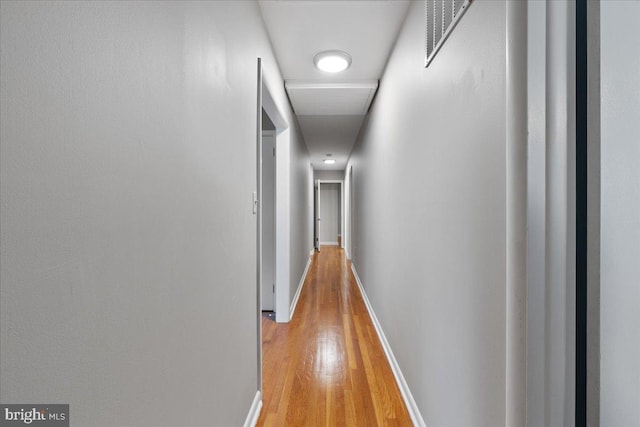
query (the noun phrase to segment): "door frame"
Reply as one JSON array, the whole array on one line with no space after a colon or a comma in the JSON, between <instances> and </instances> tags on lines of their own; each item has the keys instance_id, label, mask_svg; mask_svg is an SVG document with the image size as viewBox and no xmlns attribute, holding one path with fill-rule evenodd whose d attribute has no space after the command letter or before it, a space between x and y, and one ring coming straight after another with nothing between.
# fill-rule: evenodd
<instances>
[{"instance_id":1,"label":"door frame","mask_svg":"<svg viewBox=\"0 0 640 427\"><path fill-rule=\"evenodd\" d=\"M252 207L253 213L256 217L256 316L257 338L257 388L259 393L262 393L262 312L261 307L262 279L261 275L262 253L262 222L260 205L262 178L262 167L261 163L262 149L262 101L263 97L262 82L263 78L262 61L258 56L257 61L256 117L256 189L252 194ZM262 401L260 401L260 406L262 405Z\"/></svg>"},{"instance_id":2,"label":"door frame","mask_svg":"<svg viewBox=\"0 0 640 427\"><path fill-rule=\"evenodd\" d=\"M351 261L353 245L352 247L353 231L353 206L354 202L353 191L353 165L349 164L345 170L345 192L344 196L345 204L345 217L344 219L345 229L343 241L346 257Z\"/></svg>"},{"instance_id":3,"label":"door frame","mask_svg":"<svg viewBox=\"0 0 640 427\"><path fill-rule=\"evenodd\" d=\"M320 210L320 195L319 180L316 180L313 185L314 190L313 201L313 240L314 250L320 252L319 235L319 218L318 218Z\"/></svg>"},{"instance_id":4,"label":"door frame","mask_svg":"<svg viewBox=\"0 0 640 427\"><path fill-rule=\"evenodd\" d=\"M262 341L261 332L261 320L262 316L261 303L262 280L261 276L262 256L262 230L260 226L262 219L261 205L262 195L262 184L261 180L262 170L262 109L267 114L275 126L275 146L276 150L275 169L275 261L275 293L274 308L276 316L276 322L283 323L289 322L290 318L290 207L290 131L289 124L274 98L270 87L277 85L277 79L271 78L264 68L262 59L258 57L258 61L257 146L257 180L258 233L257 310L259 329L259 347L261 352Z\"/></svg>"},{"instance_id":5,"label":"door frame","mask_svg":"<svg viewBox=\"0 0 640 427\"><path fill-rule=\"evenodd\" d=\"M320 242L321 218L319 218L320 214L321 184L340 184L340 193L339 197L340 201L340 216L339 220L340 226L340 241L338 246L341 248L345 248L345 208L344 185L344 180L327 180L317 179L314 187L317 188L317 195L315 199L316 209L314 209L314 223L316 227L316 234L314 237L314 245L317 245L317 250L320 251Z\"/></svg>"}]
</instances>

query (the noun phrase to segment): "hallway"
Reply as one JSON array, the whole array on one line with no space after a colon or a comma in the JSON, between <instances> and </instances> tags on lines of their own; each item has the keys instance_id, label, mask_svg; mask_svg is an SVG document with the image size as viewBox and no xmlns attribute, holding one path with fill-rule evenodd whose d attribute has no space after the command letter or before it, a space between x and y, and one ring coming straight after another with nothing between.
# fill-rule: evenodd
<instances>
[{"instance_id":1,"label":"hallway","mask_svg":"<svg viewBox=\"0 0 640 427\"><path fill-rule=\"evenodd\" d=\"M640 32L640 0L326 0L44 1L0 0L0 424L17 414L50 412L47 405L66 405L69 427L213 427L377 425L481 427L640 426ZM323 201L321 185L338 189ZM277 323L262 315L273 309Z\"/></svg>"},{"instance_id":2,"label":"hallway","mask_svg":"<svg viewBox=\"0 0 640 427\"><path fill-rule=\"evenodd\" d=\"M263 407L258 426L341 426L407 426L412 424L384 353L343 250L336 247L324 246L320 253L315 254L300 297L296 311L290 323L276 323L263 315Z\"/></svg>"}]
</instances>

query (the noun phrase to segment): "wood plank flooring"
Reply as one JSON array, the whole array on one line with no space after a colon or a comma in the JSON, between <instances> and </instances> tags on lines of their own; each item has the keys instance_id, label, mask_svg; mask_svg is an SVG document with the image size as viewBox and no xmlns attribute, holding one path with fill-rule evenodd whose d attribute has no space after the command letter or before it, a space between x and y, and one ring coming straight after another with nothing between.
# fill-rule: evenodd
<instances>
[{"instance_id":1,"label":"wood plank flooring","mask_svg":"<svg viewBox=\"0 0 640 427\"><path fill-rule=\"evenodd\" d=\"M321 252L314 255L293 319L287 324L277 324L266 316L262 318L263 336L263 406L257 426L366 426L413 426L410 418L348 263L343 250L336 247L322 247Z\"/></svg>"}]
</instances>

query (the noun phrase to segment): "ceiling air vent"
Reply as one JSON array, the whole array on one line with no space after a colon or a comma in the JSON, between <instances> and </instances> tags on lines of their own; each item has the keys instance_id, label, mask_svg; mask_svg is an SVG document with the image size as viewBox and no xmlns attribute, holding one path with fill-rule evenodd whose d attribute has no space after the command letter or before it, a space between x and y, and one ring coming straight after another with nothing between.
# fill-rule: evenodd
<instances>
[{"instance_id":1,"label":"ceiling air vent","mask_svg":"<svg viewBox=\"0 0 640 427\"><path fill-rule=\"evenodd\" d=\"M425 67L428 66L453 30L457 23L469 6L472 0L425 0L425 12L426 46Z\"/></svg>"}]
</instances>

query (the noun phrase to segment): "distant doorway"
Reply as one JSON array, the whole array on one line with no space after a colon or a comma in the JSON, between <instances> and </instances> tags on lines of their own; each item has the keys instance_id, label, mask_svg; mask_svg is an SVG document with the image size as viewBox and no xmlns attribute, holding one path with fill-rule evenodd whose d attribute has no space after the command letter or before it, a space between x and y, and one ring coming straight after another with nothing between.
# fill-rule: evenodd
<instances>
[{"instance_id":1,"label":"distant doorway","mask_svg":"<svg viewBox=\"0 0 640 427\"><path fill-rule=\"evenodd\" d=\"M343 247L344 219L344 210L343 181L335 180L317 180L315 188L315 234L314 238L316 250L320 250L321 246L334 246Z\"/></svg>"}]
</instances>

